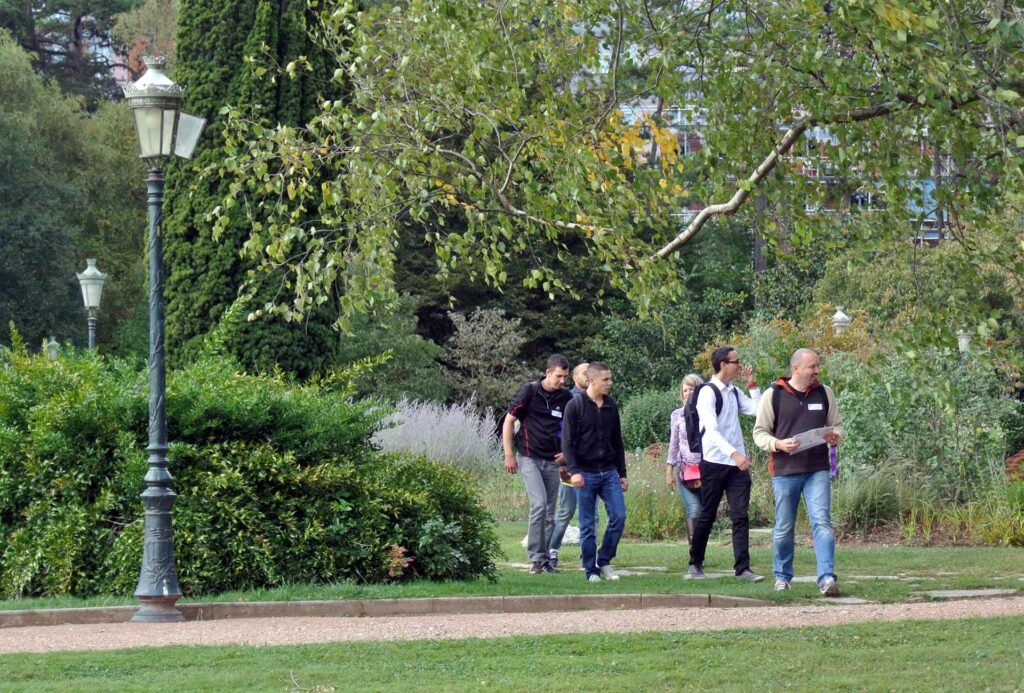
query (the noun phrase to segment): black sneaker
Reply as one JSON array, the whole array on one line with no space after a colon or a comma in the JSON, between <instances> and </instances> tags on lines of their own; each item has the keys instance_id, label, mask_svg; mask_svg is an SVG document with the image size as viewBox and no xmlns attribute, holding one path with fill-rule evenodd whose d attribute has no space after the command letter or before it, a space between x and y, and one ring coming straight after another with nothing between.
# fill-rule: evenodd
<instances>
[{"instance_id":1,"label":"black sneaker","mask_svg":"<svg viewBox=\"0 0 1024 693\"><path fill-rule=\"evenodd\" d=\"M561 573L551 562L547 562L542 565L542 572L547 573Z\"/></svg>"},{"instance_id":2,"label":"black sneaker","mask_svg":"<svg viewBox=\"0 0 1024 693\"><path fill-rule=\"evenodd\" d=\"M705 579L705 575L702 569L701 565L694 564L689 566L689 577L692 579Z\"/></svg>"},{"instance_id":3,"label":"black sneaker","mask_svg":"<svg viewBox=\"0 0 1024 693\"><path fill-rule=\"evenodd\" d=\"M544 563L537 561L535 562L531 562L530 574L540 574L544 572Z\"/></svg>"}]
</instances>

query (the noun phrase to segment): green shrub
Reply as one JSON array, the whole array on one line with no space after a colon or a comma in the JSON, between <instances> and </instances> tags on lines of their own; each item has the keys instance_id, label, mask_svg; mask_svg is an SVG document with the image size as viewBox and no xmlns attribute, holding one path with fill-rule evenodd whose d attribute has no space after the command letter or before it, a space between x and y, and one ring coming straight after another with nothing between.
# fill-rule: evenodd
<instances>
[{"instance_id":1,"label":"green shrub","mask_svg":"<svg viewBox=\"0 0 1024 693\"><path fill-rule=\"evenodd\" d=\"M632 398L623 406L621 415L623 442L626 449L631 450L645 448L652 443L669 441L670 416L672 411L681 406L678 389L648 391Z\"/></svg>"},{"instance_id":2,"label":"green shrub","mask_svg":"<svg viewBox=\"0 0 1024 693\"><path fill-rule=\"evenodd\" d=\"M497 546L488 519L465 476L451 466L376 453L369 441L386 411L369 402L357 403L324 384L296 386L278 378L239 375L230 360L208 359L169 376L167 409L172 442L168 457L178 498L175 508L176 558L182 591L191 595L294 583L344 580L375 581L412 578L463 579L493 574ZM7 596L124 594L135 586L141 557L141 493L146 465L147 390L145 374L117 360L104 361L93 353L65 355L55 362L17 350L0 354L0 593Z\"/></svg>"},{"instance_id":3,"label":"green shrub","mask_svg":"<svg viewBox=\"0 0 1024 693\"><path fill-rule=\"evenodd\" d=\"M882 469L895 481L918 486L929 499L941 502L964 502L972 499L1002 475L1008 439L1002 423L1017 405L1005 392L1004 385L989 367L969 361L962 363L958 354L951 350L929 349L921 352L891 350L864 364L845 354L834 354L827 361L836 386L838 402L844 419L845 436L839 448L841 475Z\"/></svg>"}]
</instances>

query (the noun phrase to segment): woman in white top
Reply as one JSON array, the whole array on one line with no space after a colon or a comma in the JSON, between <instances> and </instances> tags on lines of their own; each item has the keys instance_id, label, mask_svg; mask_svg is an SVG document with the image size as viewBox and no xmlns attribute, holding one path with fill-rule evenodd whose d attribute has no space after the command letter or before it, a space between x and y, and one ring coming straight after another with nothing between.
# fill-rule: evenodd
<instances>
[{"instance_id":1,"label":"woman in white top","mask_svg":"<svg viewBox=\"0 0 1024 693\"><path fill-rule=\"evenodd\" d=\"M680 400L684 406L673 411L670 418L670 437L666 470L666 482L670 489L676 488L684 507L687 520L687 539L692 540L693 532L701 511L700 479L683 481L684 472L689 465L699 465L701 457L699 453L691 453L688 445L683 413L685 405L693 393L704 381L699 375L689 374L680 382ZM685 475L690 477L694 471L700 474L694 467L690 466L691 473Z\"/></svg>"}]
</instances>

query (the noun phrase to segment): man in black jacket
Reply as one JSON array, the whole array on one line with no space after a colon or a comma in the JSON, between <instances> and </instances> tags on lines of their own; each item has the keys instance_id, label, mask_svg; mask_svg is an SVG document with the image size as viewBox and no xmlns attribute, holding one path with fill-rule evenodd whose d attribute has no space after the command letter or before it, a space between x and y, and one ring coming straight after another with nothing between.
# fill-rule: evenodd
<instances>
[{"instance_id":1,"label":"man in black jacket","mask_svg":"<svg viewBox=\"0 0 1024 693\"><path fill-rule=\"evenodd\" d=\"M577 491L582 566L589 581L598 583L601 579L618 580L610 565L624 530L626 511L623 494L628 487L619 413L616 402L609 394L612 382L610 369L602 362L592 362L588 369L589 386L582 396L573 398L566 408L563 428L562 449L572 482ZM603 501L609 521L598 552L596 538L596 511L599 496Z\"/></svg>"},{"instance_id":2,"label":"man in black jacket","mask_svg":"<svg viewBox=\"0 0 1024 693\"><path fill-rule=\"evenodd\" d=\"M558 572L549 562L548 549L554 526L555 505L560 484L559 464L563 461L559 441L565 409L572 396L564 386L570 364L563 355L555 354L548 359L543 378L523 385L511 402L502 428L502 438L505 457L505 470L512 474L520 473L530 504L527 544L532 574ZM520 424L519 431L514 432L517 420Z\"/></svg>"}]
</instances>

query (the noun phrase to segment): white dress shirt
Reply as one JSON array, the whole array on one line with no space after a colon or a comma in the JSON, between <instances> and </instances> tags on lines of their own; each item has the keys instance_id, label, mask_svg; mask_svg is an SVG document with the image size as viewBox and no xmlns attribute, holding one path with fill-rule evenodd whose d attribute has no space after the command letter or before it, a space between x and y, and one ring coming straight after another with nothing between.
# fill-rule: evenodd
<instances>
[{"instance_id":1,"label":"white dress shirt","mask_svg":"<svg viewBox=\"0 0 1024 693\"><path fill-rule=\"evenodd\" d=\"M700 425L703 430L702 441L703 456L705 461L720 464L738 466L731 456L734 451L746 456L739 418L739 413L755 417L760 397L760 390L755 387L750 389L750 397L740 391L733 384L725 385L714 375L708 382L721 392L723 403L721 413L716 415L715 404L715 394L708 388L701 388L698 396L697 407ZM737 398L733 391L738 393L739 408L737 410Z\"/></svg>"}]
</instances>

